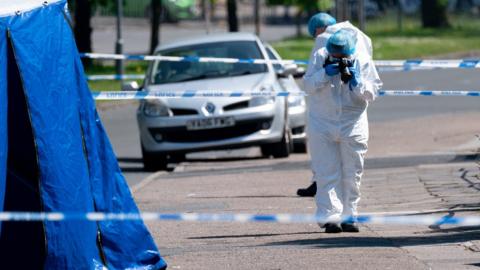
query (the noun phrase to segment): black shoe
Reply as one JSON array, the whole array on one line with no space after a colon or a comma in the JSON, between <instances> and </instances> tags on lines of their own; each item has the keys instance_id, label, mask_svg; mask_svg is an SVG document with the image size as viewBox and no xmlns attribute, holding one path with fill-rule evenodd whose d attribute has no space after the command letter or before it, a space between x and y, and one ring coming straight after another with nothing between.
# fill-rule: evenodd
<instances>
[{"instance_id":1,"label":"black shoe","mask_svg":"<svg viewBox=\"0 0 480 270\"><path fill-rule=\"evenodd\" d=\"M325 233L338 233L342 232L342 228L337 224L333 223L327 223L323 226L325 229Z\"/></svg>"},{"instance_id":2,"label":"black shoe","mask_svg":"<svg viewBox=\"0 0 480 270\"><path fill-rule=\"evenodd\" d=\"M342 222L341 227L344 233L345 232L350 232L355 233L359 232L359 228L357 224L355 223L343 223Z\"/></svg>"},{"instance_id":3,"label":"black shoe","mask_svg":"<svg viewBox=\"0 0 480 270\"><path fill-rule=\"evenodd\" d=\"M297 191L297 195L303 197L314 197L316 193L317 190L316 183L317 182L313 182L310 186L305 189L298 189Z\"/></svg>"}]
</instances>

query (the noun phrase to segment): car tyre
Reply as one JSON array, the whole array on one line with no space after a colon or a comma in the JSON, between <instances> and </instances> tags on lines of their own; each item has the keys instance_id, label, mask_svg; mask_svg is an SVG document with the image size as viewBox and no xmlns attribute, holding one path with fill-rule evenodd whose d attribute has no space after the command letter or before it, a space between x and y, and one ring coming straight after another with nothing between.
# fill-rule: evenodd
<instances>
[{"instance_id":1,"label":"car tyre","mask_svg":"<svg viewBox=\"0 0 480 270\"><path fill-rule=\"evenodd\" d=\"M164 154L155 153L146 151L142 146L142 155L144 167L145 170L151 172L159 171L168 170L167 164L168 164L167 156Z\"/></svg>"},{"instance_id":2,"label":"car tyre","mask_svg":"<svg viewBox=\"0 0 480 270\"><path fill-rule=\"evenodd\" d=\"M292 139L291 130L287 128L284 132L284 133L280 142L270 144L262 145L261 148L262 155L265 157L273 156L275 158L285 158L289 156L293 149L293 143Z\"/></svg>"},{"instance_id":3,"label":"car tyre","mask_svg":"<svg viewBox=\"0 0 480 270\"><path fill-rule=\"evenodd\" d=\"M307 143L305 140L304 142L294 143L294 151L292 152L297 153L307 153L308 151L307 147Z\"/></svg>"},{"instance_id":4,"label":"car tyre","mask_svg":"<svg viewBox=\"0 0 480 270\"><path fill-rule=\"evenodd\" d=\"M261 153L263 157L268 158L272 155L271 150L271 146L272 148L271 144L265 144L260 146L261 150Z\"/></svg>"}]
</instances>

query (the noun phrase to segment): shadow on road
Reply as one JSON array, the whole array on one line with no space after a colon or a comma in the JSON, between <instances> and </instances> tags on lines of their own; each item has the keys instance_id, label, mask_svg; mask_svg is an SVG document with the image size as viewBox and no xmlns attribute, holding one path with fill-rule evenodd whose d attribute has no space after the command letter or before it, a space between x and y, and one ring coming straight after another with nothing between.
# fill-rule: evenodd
<instances>
[{"instance_id":1,"label":"shadow on road","mask_svg":"<svg viewBox=\"0 0 480 270\"><path fill-rule=\"evenodd\" d=\"M436 229L431 231L423 232L427 234L430 233L432 234L437 233L457 233L470 232L474 231L478 233L480 232L480 226L463 226L459 227L456 227L444 229Z\"/></svg>"},{"instance_id":2,"label":"shadow on road","mask_svg":"<svg viewBox=\"0 0 480 270\"><path fill-rule=\"evenodd\" d=\"M241 161L254 160L267 159L264 157L256 156L258 157L239 157L219 158L215 158L217 159L209 158L187 158L186 161L191 162L202 162L206 163L211 162L211 163L220 162L230 162Z\"/></svg>"},{"instance_id":3,"label":"shadow on road","mask_svg":"<svg viewBox=\"0 0 480 270\"><path fill-rule=\"evenodd\" d=\"M121 171L124 173L148 173L148 171L146 171L143 167L143 166L141 167L120 167Z\"/></svg>"},{"instance_id":4,"label":"shadow on road","mask_svg":"<svg viewBox=\"0 0 480 270\"><path fill-rule=\"evenodd\" d=\"M299 198L298 196L294 196L278 195L261 195L257 196L251 195L253 196L216 196L194 197L196 199L223 199L242 198L249 198L247 199L254 198L295 198Z\"/></svg>"},{"instance_id":5,"label":"shadow on road","mask_svg":"<svg viewBox=\"0 0 480 270\"><path fill-rule=\"evenodd\" d=\"M126 163L138 163L142 164L143 161L142 158L138 158L124 157L117 157L117 161L119 162Z\"/></svg>"},{"instance_id":6,"label":"shadow on road","mask_svg":"<svg viewBox=\"0 0 480 270\"><path fill-rule=\"evenodd\" d=\"M480 226L475 227L467 227L435 231L435 234L431 234L415 236L379 237L351 236L344 236L347 234L341 234L336 237L323 237L316 239L307 239L271 242L260 246L291 246L289 245L302 246L312 248L337 248L360 247L400 247L411 246L436 245L463 242L480 239Z\"/></svg>"},{"instance_id":7,"label":"shadow on road","mask_svg":"<svg viewBox=\"0 0 480 270\"><path fill-rule=\"evenodd\" d=\"M250 238L271 237L279 236L298 235L309 235L318 234L321 232L296 232L294 233L279 233L259 234L253 234L233 235L220 235L212 236L192 237L187 238L193 240L216 239L224 239L233 238L231 239L240 238Z\"/></svg>"},{"instance_id":8,"label":"shadow on road","mask_svg":"<svg viewBox=\"0 0 480 270\"><path fill-rule=\"evenodd\" d=\"M365 161L365 165L366 169L396 168L432 164L442 164L479 160L480 154L471 154L469 155L427 155L394 157L368 158ZM245 171L263 169L269 171L273 170L280 171L301 170L310 169L310 161L290 161L287 159L281 159L275 164L250 165L240 168L224 168L216 170L214 172L207 170L189 171L188 174L196 173L201 174L227 174L241 170ZM255 157L233 157L213 159L214 158L186 158L187 162L209 163L230 162L247 161L265 159L264 157L257 156ZM130 157L118 157L117 159L119 163L130 164L137 164L141 166L135 167L120 165L123 172L146 172L143 168L142 158ZM178 163L173 163L168 166L176 167Z\"/></svg>"}]
</instances>

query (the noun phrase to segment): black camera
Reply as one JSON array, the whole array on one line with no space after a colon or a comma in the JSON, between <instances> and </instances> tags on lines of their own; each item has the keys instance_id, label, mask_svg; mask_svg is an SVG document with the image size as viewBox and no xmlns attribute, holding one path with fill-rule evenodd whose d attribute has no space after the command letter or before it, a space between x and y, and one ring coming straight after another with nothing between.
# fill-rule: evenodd
<instances>
[{"instance_id":1,"label":"black camera","mask_svg":"<svg viewBox=\"0 0 480 270\"><path fill-rule=\"evenodd\" d=\"M347 83L350 81L353 75L351 73L349 69L349 67L353 67L354 61L354 60L346 58L341 58L337 60L332 60L328 57L325 62L323 66L324 67L325 67L330 64L334 64L338 63L342 82Z\"/></svg>"}]
</instances>

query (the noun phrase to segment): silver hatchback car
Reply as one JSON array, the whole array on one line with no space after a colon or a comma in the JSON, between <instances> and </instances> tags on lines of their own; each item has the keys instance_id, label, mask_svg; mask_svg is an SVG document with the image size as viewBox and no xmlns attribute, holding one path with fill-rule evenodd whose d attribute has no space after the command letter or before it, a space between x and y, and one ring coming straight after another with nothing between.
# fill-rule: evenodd
<instances>
[{"instance_id":1,"label":"silver hatchback car","mask_svg":"<svg viewBox=\"0 0 480 270\"><path fill-rule=\"evenodd\" d=\"M209 150L228 149L250 146L260 146L264 156L271 156L275 158L288 157L295 142L301 150L306 144L305 127L305 100L303 96L287 97L171 98L142 101L137 112L137 117L140 133L144 167L148 170L166 170L168 162L177 162L184 158L186 153ZM300 91L292 76L299 69L294 65L285 66L281 65L241 63L155 61L149 67L143 88L147 91L186 91L190 90L217 91ZM156 52L157 55L172 56L206 57L252 59L279 59L278 55L270 46L266 46L253 34L237 33L229 34L211 35L159 47Z\"/></svg>"}]
</instances>

